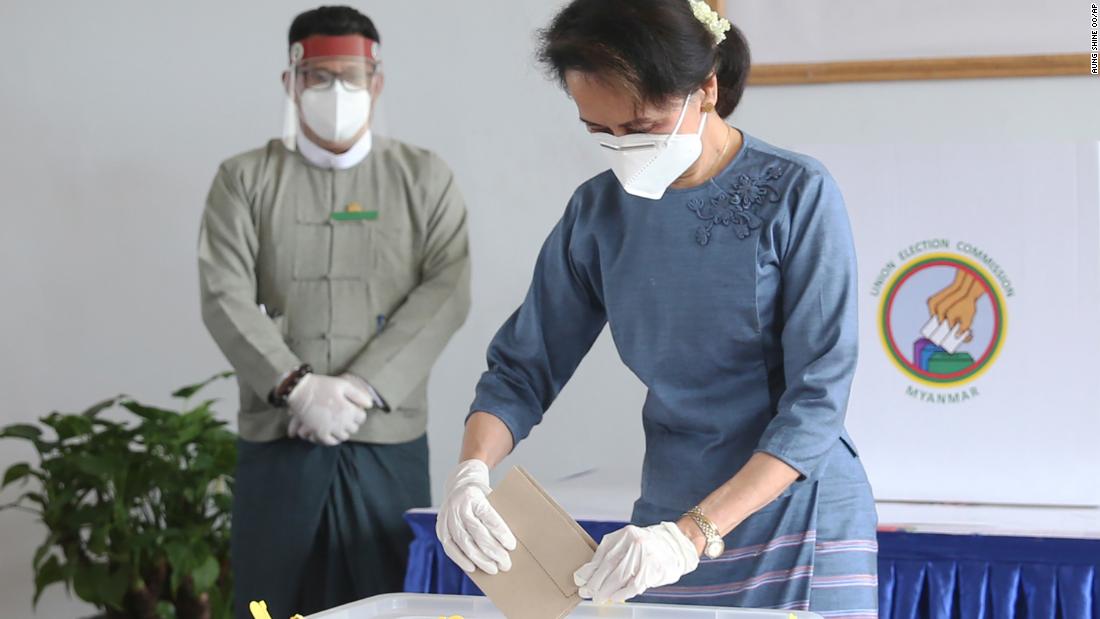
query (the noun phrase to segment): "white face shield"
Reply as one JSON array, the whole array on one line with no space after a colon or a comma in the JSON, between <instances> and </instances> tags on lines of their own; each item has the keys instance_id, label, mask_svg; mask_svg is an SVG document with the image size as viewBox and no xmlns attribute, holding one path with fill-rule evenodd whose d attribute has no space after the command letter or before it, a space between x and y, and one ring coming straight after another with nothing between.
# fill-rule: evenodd
<instances>
[{"instance_id":1,"label":"white face shield","mask_svg":"<svg viewBox=\"0 0 1100 619\"><path fill-rule=\"evenodd\" d=\"M346 143L355 138L365 126L369 126L372 103L372 93L378 74L377 43L368 38L356 35L326 36L314 35L291 46L283 136L284 145L290 150L296 150L300 122L305 124L313 134L322 140L333 143Z\"/></svg>"}]
</instances>

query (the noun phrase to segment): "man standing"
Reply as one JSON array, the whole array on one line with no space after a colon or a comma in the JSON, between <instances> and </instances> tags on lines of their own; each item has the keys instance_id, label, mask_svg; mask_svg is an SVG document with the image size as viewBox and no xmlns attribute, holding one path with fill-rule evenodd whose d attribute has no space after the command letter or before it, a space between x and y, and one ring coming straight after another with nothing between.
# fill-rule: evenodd
<instances>
[{"instance_id":1,"label":"man standing","mask_svg":"<svg viewBox=\"0 0 1100 619\"><path fill-rule=\"evenodd\" d=\"M248 601L265 598L274 617L313 612L372 595L401 590L410 534L401 516L406 509L430 505L425 394L431 366L469 311L469 259L464 205L448 167L433 153L372 134L370 117L383 86L379 33L370 19L349 7L323 7L298 15L289 31L289 67L282 77L288 97L288 119L283 138L223 162L215 178L203 216L198 249L203 321L237 373L240 388L239 449L233 508L232 555L236 617L248 617Z\"/></svg>"}]
</instances>

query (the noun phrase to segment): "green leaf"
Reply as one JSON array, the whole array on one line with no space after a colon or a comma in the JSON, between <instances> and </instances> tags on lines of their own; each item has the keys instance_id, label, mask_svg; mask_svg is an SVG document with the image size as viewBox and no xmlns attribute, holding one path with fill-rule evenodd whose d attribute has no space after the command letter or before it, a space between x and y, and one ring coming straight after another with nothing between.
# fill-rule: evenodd
<instances>
[{"instance_id":1,"label":"green leaf","mask_svg":"<svg viewBox=\"0 0 1100 619\"><path fill-rule=\"evenodd\" d=\"M176 611L174 606L170 601L160 600L155 607L156 616L160 619L176 619Z\"/></svg>"},{"instance_id":2,"label":"green leaf","mask_svg":"<svg viewBox=\"0 0 1100 619\"><path fill-rule=\"evenodd\" d=\"M88 418L95 418L99 413L115 404L121 396L118 396L102 401L90 407L81 413L81 416Z\"/></svg>"},{"instance_id":3,"label":"green leaf","mask_svg":"<svg viewBox=\"0 0 1100 619\"><path fill-rule=\"evenodd\" d=\"M80 527L87 525L91 525L94 527L102 527L109 526L110 516L110 506L103 504L89 504L77 506L69 510L66 515L67 523Z\"/></svg>"},{"instance_id":4,"label":"green leaf","mask_svg":"<svg viewBox=\"0 0 1100 619\"><path fill-rule=\"evenodd\" d=\"M121 608L124 596L130 584L129 572L125 569L117 569L112 572L106 564L100 563L87 563L77 567L74 574L73 583L74 592L82 599L98 606L108 606L114 608Z\"/></svg>"},{"instance_id":5,"label":"green leaf","mask_svg":"<svg viewBox=\"0 0 1100 619\"><path fill-rule=\"evenodd\" d=\"M12 424L0 430L0 438L20 438L32 441L37 441L41 435L41 430L36 426L28 424Z\"/></svg>"},{"instance_id":6,"label":"green leaf","mask_svg":"<svg viewBox=\"0 0 1100 619\"><path fill-rule=\"evenodd\" d=\"M44 508L47 503L45 496L38 492L24 492L15 502L15 504L22 504L24 500L28 500L38 504L40 508Z\"/></svg>"},{"instance_id":7,"label":"green leaf","mask_svg":"<svg viewBox=\"0 0 1100 619\"><path fill-rule=\"evenodd\" d=\"M54 546L58 538L57 534L51 532L46 541L41 544L36 550L32 564L35 570L39 569L47 555Z\"/></svg>"},{"instance_id":8,"label":"green leaf","mask_svg":"<svg viewBox=\"0 0 1100 619\"><path fill-rule=\"evenodd\" d=\"M99 418L92 418L93 425L101 427L105 429L105 431L121 431L125 432L127 431L124 425L110 420Z\"/></svg>"},{"instance_id":9,"label":"green leaf","mask_svg":"<svg viewBox=\"0 0 1100 619\"><path fill-rule=\"evenodd\" d=\"M58 560L57 556L50 556L48 560L35 572L35 590L33 598L32 605L36 606L41 594L46 587L57 582L62 582L66 580L65 570Z\"/></svg>"},{"instance_id":10,"label":"green leaf","mask_svg":"<svg viewBox=\"0 0 1100 619\"><path fill-rule=\"evenodd\" d=\"M52 414L44 422L54 428L58 435L58 439L62 440L93 433L94 427L90 419L79 415L72 415Z\"/></svg>"},{"instance_id":11,"label":"green leaf","mask_svg":"<svg viewBox=\"0 0 1100 619\"><path fill-rule=\"evenodd\" d=\"M216 463L211 455L207 453L199 453L193 460L189 468L192 471L206 471L214 468Z\"/></svg>"},{"instance_id":12,"label":"green leaf","mask_svg":"<svg viewBox=\"0 0 1100 619\"><path fill-rule=\"evenodd\" d=\"M221 586L210 591L209 598L212 619L233 619L231 596L232 584L227 577L222 582Z\"/></svg>"},{"instance_id":13,"label":"green leaf","mask_svg":"<svg viewBox=\"0 0 1100 619\"><path fill-rule=\"evenodd\" d=\"M195 593L207 592L216 583L220 570L219 562L212 556L207 556L205 560L195 569L191 571L191 576Z\"/></svg>"},{"instance_id":14,"label":"green leaf","mask_svg":"<svg viewBox=\"0 0 1100 619\"><path fill-rule=\"evenodd\" d=\"M198 425L192 424L183 428L177 436L176 440L183 445L191 442L198 438L203 432L203 428Z\"/></svg>"},{"instance_id":15,"label":"green leaf","mask_svg":"<svg viewBox=\"0 0 1100 619\"><path fill-rule=\"evenodd\" d=\"M170 542L165 544L164 550L171 567L171 589L173 594L177 591L182 579L183 575L191 572L195 564L190 547L184 543L178 542Z\"/></svg>"},{"instance_id":16,"label":"green leaf","mask_svg":"<svg viewBox=\"0 0 1100 619\"><path fill-rule=\"evenodd\" d=\"M213 494L214 504L218 511L225 513L231 513L232 509L232 499L231 495L223 493Z\"/></svg>"},{"instance_id":17,"label":"green leaf","mask_svg":"<svg viewBox=\"0 0 1100 619\"><path fill-rule=\"evenodd\" d=\"M218 401L217 399L208 399L203 401L189 410L183 412L183 417L187 419L189 423L194 423L205 430L222 426L226 423L216 419L215 420L212 408Z\"/></svg>"},{"instance_id":18,"label":"green leaf","mask_svg":"<svg viewBox=\"0 0 1100 619\"><path fill-rule=\"evenodd\" d=\"M126 462L125 458L120 454L113 457L108 455L93 455L89 454L75 457L73 461L78 470L84 473L98 477L105 478L109 478L117 472L125 468Z\"/></svg>"},{"instance_id":19,"label":"green leaf","mask_svg":"<svg viewBox=\"0 0 1100 619\"><path fill-rule=\"evenodd\" d=\"M148 421L158 422L170 417L174 417L177 412L144 405L132 400L125 400L120 403L121 406L136 415Z\"/></svg>"},{"instance_id":20,"label":"green leaf","mask_svg":"<svg viewBox=\"0 0 1100 619\"><path fill-rule=\"evenodd\" d=\"M87 545L88 551L97 555L101 555L107 552L108 548L107 542L108 536L108 531L106 527L101 525L93 528L90 533Z\"/></svg>"},{"instance_id":21,"label":"green leaf","mask_svg":"<svg viewBox=\"0 0 1100 619\"><path fill-rule=\"evenodd\" d=\"M3 481L0 487L5 487L9 484L24 478L31 474L32 472L31 466L27 463L17 463L7 469L3 477Z\"/></svg>"},{"instance_id":22,"label":"green leaf","mask_svg":"<svg viewBox=\"0 0 1100 619\"><path fill-rule=\"evenodd\" d=\"M211 383L221 379L225 379L234 375L233 371L226 371L215 375L205 381L195 384L183 387L172 393L173 398L188 399Z\"/></svg>"},{"instance_id":23,"label":"green leaf","mask_svg":"<svg viewBox=\"0 0 1100 619\"><path fill-rule=\"evenodd\" d=\"M73 577L73 590L79 598L98 607L102 607L106 602L104 589L108 574L106 566L93 563L89 563L81 565L77 565Z\"/></svg>"},{"instance_id":24,"label":"green leaf","mask_svg":"<svg viewBox=\"0 0 1100 619\"><path fill-rule=\"evenodd\" d=\"M121 610L124 597L131 583L128 571L125 569L116 569L114 572L110 573L102 584L101 594L107 605L115 609Z\"/></svg>"},{"instance_id":25,"label":"green leaf","mask_svg":"<svg viewBox=\"0 0 1100 619\"><path fill-rule=\"evenodd\" d=\"M14 501L7 504L0 504L0 511L18 507L22 507L36 513L42 514L46 506L46 499L41 493L33 492L25 492ZM38 504L38 509L27 508L22 504L26 501L30 501Z\"/></svg>"}]
</instances>

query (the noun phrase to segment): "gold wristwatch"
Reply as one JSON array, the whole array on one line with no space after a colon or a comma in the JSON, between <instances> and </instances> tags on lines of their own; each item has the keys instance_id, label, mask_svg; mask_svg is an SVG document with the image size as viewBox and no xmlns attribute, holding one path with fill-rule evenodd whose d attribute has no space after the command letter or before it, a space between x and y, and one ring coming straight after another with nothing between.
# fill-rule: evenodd
<instances>
[{"instance_id":1,"label":"gold wristwatch","mask_svg":"<svg viewBox=\"0 0 1100 619\"><path fill-rule=\"evenodd\" d=\"M725 549L724 542L719 530L710 519L706 517L699 506L695 506L684 515L690 518L704 534L706 541L703 554L710 559L715 559L721 556Z\"/></svg>"}]
</instances>

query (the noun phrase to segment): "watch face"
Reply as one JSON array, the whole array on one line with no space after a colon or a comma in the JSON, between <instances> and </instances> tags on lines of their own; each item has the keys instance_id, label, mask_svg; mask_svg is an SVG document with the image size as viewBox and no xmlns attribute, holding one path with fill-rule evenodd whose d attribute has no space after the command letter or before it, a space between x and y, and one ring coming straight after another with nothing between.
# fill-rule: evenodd
<instances>
[{"instance_id":1,"label":"watch face","mask_svg":"<svg viewBox=\"0 0 1100 619\"><path fill-rule=\"evenodd\" d=\"M708 542L705 548L704 554L709 558L714 559L722 555L725 549L723 540L715 540L717 541Z\"/></svg>"}]
</instances>

